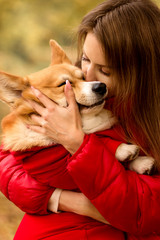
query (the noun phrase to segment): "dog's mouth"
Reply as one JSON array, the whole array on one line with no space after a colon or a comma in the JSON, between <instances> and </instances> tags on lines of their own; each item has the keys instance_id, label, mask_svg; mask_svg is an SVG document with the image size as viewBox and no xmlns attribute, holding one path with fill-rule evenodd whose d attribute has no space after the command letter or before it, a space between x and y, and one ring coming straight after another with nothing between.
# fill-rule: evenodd
<instances>
[{"instance_id":1,"label":"dog's mouth","mask_svg":"<svg viewBox=\"0 0 160 240\"><path fill-rule=\"evenodd\" d=\"M93 104L88 106L84 105L78 103L79 108L80 112L91 109L98 107L101 105L103 105L105 100L103 98L102 100Z\"/></svg>"}]
</instances>

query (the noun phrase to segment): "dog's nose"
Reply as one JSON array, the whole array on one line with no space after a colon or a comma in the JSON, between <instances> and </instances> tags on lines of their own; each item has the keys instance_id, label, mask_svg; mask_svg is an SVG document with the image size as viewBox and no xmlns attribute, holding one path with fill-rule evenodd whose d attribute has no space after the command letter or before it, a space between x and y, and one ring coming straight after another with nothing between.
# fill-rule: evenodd
<instances>
[{"instance_id":1,"label":"dog's nose","mask_svg":"<svg viewBox=\"0 0 160 240\"><path fill-rule=\"evenodd\" d=\"M100 83L96 82L98 83L94 83L92 87L92 91L101 95L104 95L106 92L107 91L106 86L104 83Z\"/></svg>"}]
</instances>

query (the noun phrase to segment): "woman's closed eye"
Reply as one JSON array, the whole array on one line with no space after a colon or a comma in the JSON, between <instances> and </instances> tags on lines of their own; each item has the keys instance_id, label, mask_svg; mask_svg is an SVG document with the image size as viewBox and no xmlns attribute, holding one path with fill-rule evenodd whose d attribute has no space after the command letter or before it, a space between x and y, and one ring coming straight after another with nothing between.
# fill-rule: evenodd
<instances>
[{"instance_id":1,"label":"woman's closed eye","mask_svg":"<svg viewBox=\"0 0 160 240\"><path fill-rule=\"evenodd\" d=\"M104 75L109 77L111 74L112 73L108 70L104 69L103 68L104 67L99 68L99 71Z\"/></svg>"}]
</instances>

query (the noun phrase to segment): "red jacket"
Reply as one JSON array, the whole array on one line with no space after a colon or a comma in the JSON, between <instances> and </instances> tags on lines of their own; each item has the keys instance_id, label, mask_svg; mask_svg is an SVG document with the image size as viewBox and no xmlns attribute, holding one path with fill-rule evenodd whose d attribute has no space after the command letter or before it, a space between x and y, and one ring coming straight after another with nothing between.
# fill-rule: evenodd
<instances>
[{"instance_id":1,"label":"red jacket","mask_svg":"<svg viewBox=\"0 0 160 240\"><path fill-rule=\"evenodd\" d=\"M55 187L74 189L79 188L93 203L105 218L110 222L113 227L103 224L89 218L69 213L52 214L44 216L25 215L25 216L16 235L15 239L37 239L41 238L52 239L123 239L127 236L127 239L160 239L157 234L160 234L159 225L160 227L160 176L149 176L139 175L134 172L125 170L123 166L116 160L111 152L111 148L107 137L109 129L98 136L94 134L87 135L80 149L71 157L62 146L58 145L45 149L37 148L22 154L16 153L1 152L0 175L0 187L3 193L20 208L28 213L47 214L47 203Z\"/></svg>"}]
</instances>

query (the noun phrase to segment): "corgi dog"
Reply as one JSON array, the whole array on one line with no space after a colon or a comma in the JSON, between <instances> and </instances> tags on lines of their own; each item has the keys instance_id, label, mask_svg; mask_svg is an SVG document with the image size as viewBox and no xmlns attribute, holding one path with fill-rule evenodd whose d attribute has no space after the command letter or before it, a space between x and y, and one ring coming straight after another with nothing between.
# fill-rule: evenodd
<instances>
[{"instance_id":1,"label":"corgi dog","mask_svg":"<svg viewBox=\"0 0 160 240\"><path fill-rule=\"evenodd\" d=\"M12 111L2 119L2 139L4 150L21 151L37 146L48 146L54 144L53 139L50 138L44 135L33 131L26 126L29 124L34 124L33 120L30 117L35 111L26 100L32 100L40 103L38 99L33 94L30 87L32 86L38 89L56 103L61 106L66 107L67 103L64 93L64 87L67 79L71 83L75 96L76 101L79 106L80 114L81 114L83 130L87 134L109 129L117 123L117 119L113 116L112 112L104 108L105 100L107 96L107 88L105 84L97 81L90 82L86 82L82 71L77 67L73 65L62 48L59 45L56 41L50 39L51 55L51 62L50 66L37 72L24 77L16 76L0 71L0 100L8 104ZM123 161L127 159L132 160L136 158L139 152L139 148L135 145L122 143L117 149L115 155L118 160ZM153 160L147 163L147 169L151 169L153 164Z\"/></svg>"}]
</instances>

